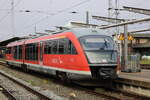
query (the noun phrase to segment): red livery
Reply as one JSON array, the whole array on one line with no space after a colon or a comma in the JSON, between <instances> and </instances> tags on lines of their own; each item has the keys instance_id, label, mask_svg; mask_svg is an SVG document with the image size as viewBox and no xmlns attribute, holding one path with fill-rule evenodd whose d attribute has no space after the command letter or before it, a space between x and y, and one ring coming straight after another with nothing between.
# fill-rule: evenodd
<instances>
[{"instance_id":1,"label":"red livery","mask_svg":"<svg viewBox=\"0 0 150 100\"><path fill-rule=\"evenodd\" d=\"M88 76L91 78L101 79L102 78L106 79L109 78L113 78L113 79L117 77L117 50L114 42L112 38L107 32L100 30L96 29L80 28L76 28L72 29L57 33L50 35L41 36L41 37L24 40L14 42L7 45L7 50L6 54L7 64L23 68L24 69L28 69L32 70L56 75L56 76L66 78L70 78L72 74L73 75Z\"/></svg>"}]
</instances>

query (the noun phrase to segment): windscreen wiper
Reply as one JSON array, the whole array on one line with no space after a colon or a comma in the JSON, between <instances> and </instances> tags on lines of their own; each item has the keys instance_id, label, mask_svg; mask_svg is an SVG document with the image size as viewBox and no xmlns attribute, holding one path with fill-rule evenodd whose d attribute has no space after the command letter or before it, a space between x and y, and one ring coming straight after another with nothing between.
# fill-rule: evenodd
<instances>
[{"instance_id":1,"label":"windscreen wiper","mask_svg":"<svg viewBox=\"0 0 150 100\"><path fill-rule=\"evenodd\" d=\"M105 47L108 48L107 42L104 38L104 43L102 47L101 46L100 50L104 50Z\"/></svg>"}]
</instances>

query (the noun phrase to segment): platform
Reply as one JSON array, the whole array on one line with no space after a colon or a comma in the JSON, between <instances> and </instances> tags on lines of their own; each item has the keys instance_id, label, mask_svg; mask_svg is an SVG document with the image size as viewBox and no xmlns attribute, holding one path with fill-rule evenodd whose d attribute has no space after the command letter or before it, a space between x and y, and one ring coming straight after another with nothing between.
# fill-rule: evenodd
<instances>
[{"instance_id":1,"label":"platform","mask_svg":"<svg viewBox=\"0 0 150 100\"><path fill-rule=\"evenodd\" d=\"M119 90L124 91L131 92L135 94L146 96L150 97L150 70L148 70L142 69L141 72L132 73L128 73L122 72L119 74L119 78L118 79L113 81L115 86L115 88L117 88Z\"/></svg>"},{"instance_id":2,"label":"platform","mask_svg":"<svg viewBox=\"0 0 150 100\"><path fill-rule=\"evenodd\" d=\"M145 70L144 68L141 72L133 73L129 73L121 72L119 75L119 80L118 78L117 83L118 81L122 83L125 83L130 85L134 85L147 88L150 88L150 70Z\"/></svg>"}]
</instances>

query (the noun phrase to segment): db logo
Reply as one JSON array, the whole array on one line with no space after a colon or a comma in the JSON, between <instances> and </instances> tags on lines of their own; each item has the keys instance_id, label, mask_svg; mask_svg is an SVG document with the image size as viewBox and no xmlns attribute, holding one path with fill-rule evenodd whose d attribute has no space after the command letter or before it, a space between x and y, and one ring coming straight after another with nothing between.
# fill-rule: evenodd
<instances>
[{"instance_id":1,"label":"db logo","mask_svg":"<svg viewBox=\"0 0 150 100\"><path fill-rule=\"evenodd\" d=\"M52 63L58 63L59 62L58 59L52 59Z\"/></svg>"}]
</instances>

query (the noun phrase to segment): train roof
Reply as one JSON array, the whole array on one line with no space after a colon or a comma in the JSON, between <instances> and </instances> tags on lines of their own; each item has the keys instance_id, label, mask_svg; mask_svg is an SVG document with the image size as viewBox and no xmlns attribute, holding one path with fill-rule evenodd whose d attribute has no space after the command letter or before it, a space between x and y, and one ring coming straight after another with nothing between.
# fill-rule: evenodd
<instances>
[{"instance_id":1,"label":"train roof","mask_svg":"<svg viewBox=\"0 0 150 100\"><path fill-rule=\"evenodd\" d=\"M75 36L79 38L80 37L87 35L104 35L111 36L111 34L109 34L106 30L102 29L90 28L74 28L70 29L64 32L73 32Z\"/></svg>"},{"instance_id":2,"label":"train roof","mask_svg":"<svg viewBox=\"0 0 150 100\"><path fill-rule=\"evenodd\" d=\"M111 36L111 34L109 34L106 30L91 28L72 28L64 31L58 32L57 32L53 34L43 36L32 39L29 39L20 41L16 41L11 43L6 46L8 47L18 45L24 44L25 42L25 44L30 43L32 43L32 41L37 42L38 42L45 39L46 40L50 38L48 37L53 37L51 38L55 37L54 38L61 35L62 32L62 34L65 33L70 32L74 34L77 38L87 35L102 35Z\"/></svg>"}]
</instances>

